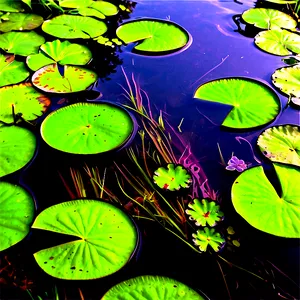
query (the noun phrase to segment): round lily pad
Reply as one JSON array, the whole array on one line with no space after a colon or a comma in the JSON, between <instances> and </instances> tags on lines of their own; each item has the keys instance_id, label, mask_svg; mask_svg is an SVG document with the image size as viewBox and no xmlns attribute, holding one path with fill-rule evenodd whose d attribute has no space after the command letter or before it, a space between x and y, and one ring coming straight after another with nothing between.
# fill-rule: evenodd
<instances>
[{"instance_id":1,"label":"round lily pad","mask_svg":"<svg viewBox=\"0 0 300 300\"><path fill-rule=\"evenodd\" d=\"M42 17L38 15L34 14L18 13L10 13L5 20L1 20L0 27L0 32L8 32L13 30L18 31L27 30L31 30L36 28L40 26L43 22L44 21Z\"/></svg>"},{"instance_id":2,"label":"round lily pad","mask_svg":"<svg viewBox=\"0 0 300 300\"><path fill-rule=\"evenodd\" d=\"M278 10L273 9L259 8L252 8L242 13L242 19L246 22L255 26L262 29L281 29L279 28L294 29L297 25L297 21L290 16Z\"/></svg>"},{"instance_id":3,"label":"round lily pad","mask_svg":"<svg viewBox=\"0 0 300 300\"><path fill-rule=\"evenodd\" d=\"M0 0L0 10L6 12L19 12L24 11L24 9L21 1L19 0Z\"/></svg>"},{"instance_id":4,"label":"round lily pad","mask_svg":"<svg viewBox=\"0 0 300 300\"><path fill-rule=\"evenodd\" d=\"M30 131L24 128L16 126L0 126L0 162L1 160L0 169L0 177L10 174L20 169L26 165L33 157L35 152L36 146L36 139L34 134Z\"/></svg>"},{"instance_id":5,"label":"round lily pad","mask_svg":"<svg viewBox=\"0 0 300 300\"><path fill-rule=\"evenodd\" d=\"M83 91L85 90L92 84L97 80L97 74L90 70L83 68L75 66L65 65L63 71L64 72L63 77L59 72L57 64L52 64L44 67L40 69L33 74L32 79L33 85L42 90L46 92L57 93L71 93Z\"/></svg>"},{"instance_id":6,"label":"round lily pad","mask_svg":"<svg viewBox=\"0 0 300 300\"><path fill-rule=\"evenodd\" d=\"M258 144L259 148L264 155L272 161L295 165L300 166L300 126L285 125L268 128L259 136L257 144Z\"/></svg>"},{"instance_id":7,"label":"round lily pad","mask_svg":"<svg viewBox=\"0 0 300 300\"><path fill-rule=\"evenodd\" d=\"M107 28L106 24L103 22L90 17L77 16L69 15L60 15L44 22L42 26L42 30L47 33L53 36L60 38L70 39L81 38L86 39L98 37L106 32Z\"/></svg>"},{"instance_id":8,"label":"round lily pad","mask_svg":"<svg viewBox=\"0 0 300 300\"><path fill-rule=\"evenodd\" d=\"M199 251L206 252L208 248L212 248L215 252L219 252L223 247L225 244L225 240L221 235L220 233L215 230L217 229L205 227L204 228L203 230L197 230L196 233L192 234L194 244L199 247Z\"/></svg>"},{"instance_id":9,"label":"round lily pad","mask_svg":"<svg viewBox=\"0 0 300 300\"><path fill-rule=\"evenodd\" d=\"M13 85L1 88L0 89L0 120L6 123L13 123L14 119L12 110L12 106L14 106L14 111L15 115L20 115L24 120L28 121L32 121L43 115L50 105L51 103L50 99L33 88L31 83L22 83L24 84Z\"/></svg>"},{"instance_id":10,"label":"round lily pad","mask_svg":"<svg viewBox=\"0 0 300 300\"><path fill-rule=\"evenodd\" d=\"M258 81L245 78L223 78L205 83L196 90L194 97L203 100L229 105L233 107L223 122L222 125L226 127L238 129L246 129L261 126L272 121L280 112L280 100L274 91L266 85Z\"/></svg>"},{"instance_id":11,"label":"round lily pad","mask_svg":"<svg viewBox=\"0 0 300 300\"><path fill-rule=\"evenodd\" d=\"M232 187L232 201L236 211L252 226L262 231L278 236L289 238L300 238L300 184L300 172L299 168L286 165L276 164L274 166L281 185L281 195L278 195L276 191L265 175L262 166L254 167L245 171L237 178Z\"/></svg>"},{"instance_id":12,"label":"round lily pad","mask_svg":"<svg viewBox=\"0 0 300 300\"><path fill-rule=\"evenodd\" d=\"M100 300L114 300L118 299L127 300L168 300L175 300L179 299L186 300L204 300L204 298L195 291L189 287L182 283L171 278L159 276L148 276L147 275L133 278L120 283L111 288Z\"/></svg>"},{"instance_id":13,"label":"round lily pad","mask_svg":"<svg viewBox=\"0 0 300 300\"><path fill-rule=\"evenodd\" d=\"M123 267L131 258L137 246L138 240L138 235L137 230L133 222L123 211L111 204L100 200L77 200L58 204L50 207L41 212L34 221L32 228L40 229L68 235L74 236L74 241L41 250L35 253L34 256L38 264L45 272L54 277L63 279L74 280L84 280L100 278L114 273Z\"/></svg>"},{"instance_id":14,"label":"round lily pad","mask_svg":"<svg viewBox=\"0 0 300 300\"><path fill-rule=\"evenodd\" d=\"M164 52L174 52L181 49L187 45L191 39L188 32L186 30L175 23L169 21L156 19L150 19L146 18L144 19L140 19L127 22L121 25L116 31L117 37L121 40L126 44L139 42L134 48L135 51L139 53L150 54L164 54Z\"/></svg>"},{"instance_id":15,"label":"round lily pad","mask_svg":"<svg viewBox=\"0 0 300 300\"><path fill-rule=\"evenodd\" d=\"M134 124L129 114L121 107L108 103L78 103L61 108L50 114L43 122L41 128L41 134L46 143L52 147L61 151L76 154L94 154L106 152L121 147L127 141L132 134L134 129Z\"/></svg>"},{"instance_id":16,"label":"round lily pad","mask_svg":"<svg viewBox=\"0 0 300 300\"><path fill-rule=\"evenodd\" d=\"M35 205L32 196L25 190L21 187L10 183L1 181L0 184L0 202L1 206L0 215L0 229L1 233L0 238L0 251L7 249L16 244L22 240L26 237L30 230L30 226L33 220L35 208Z\"/></svg>"},{"instance_id":17,"label":"round lily pad","mask_svg":"<svg viewBox=\"0 0 300 300\"><path fill-rule=\"evenodd\" d=\"M292 33L286 30L277 29L279 30L269 30L261 32L255 36L255 44L261 49L269 53L276 55L282 56L291 54L292 52L296 53L300 53L300 37L298 34Z\"/></svg>"}]
</instances>

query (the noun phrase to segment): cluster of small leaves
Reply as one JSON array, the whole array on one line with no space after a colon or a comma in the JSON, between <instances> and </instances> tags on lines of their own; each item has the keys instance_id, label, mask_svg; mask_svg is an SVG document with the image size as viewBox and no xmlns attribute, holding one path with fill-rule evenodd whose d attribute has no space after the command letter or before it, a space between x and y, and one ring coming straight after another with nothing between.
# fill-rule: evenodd
<instances>
[{"instance_id":1,"label":"cluster of small leaves","mask_svg":"<svg viewBox=\"0 0 300 300\"><path fill-rule=\"evenodd\" d=\"M95 40L100 44L106 46L111 47L113 48L117 46L121 46L122 44L122 43L118 38L114 38L110 39L106 37L100 36L96 38L93 39Z\"/></svg>"}]
</instances>

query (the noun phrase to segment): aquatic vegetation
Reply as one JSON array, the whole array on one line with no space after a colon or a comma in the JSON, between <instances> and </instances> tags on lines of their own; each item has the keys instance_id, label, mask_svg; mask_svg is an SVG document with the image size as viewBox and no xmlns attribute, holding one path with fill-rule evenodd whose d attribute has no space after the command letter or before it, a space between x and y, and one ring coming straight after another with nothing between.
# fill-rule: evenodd
<instances>
[{"instance_id":1,"label":"aquatic vegetation","mask_svg":"<svg viewBox=\"0 0 300 300\"><path fill-rule=\"evenodd\" d=\"M34 217L35 205L32 196L24 189L20 186L12 184L7 182L1 181L0 184L0 202L1 206L0 225L1 234L0 239L0 251L7 249L16 244L25 238L28 234L30 230L30 226L32 222Z\"/></svg>"},{"instance_id":2,"label":"aquatic vegetation","mask_svg":"<svg viewBox=\"0 0 300 300\"><path fill-rule=\"evenodd\" d=\"M294 56L290 56L292 57L284 58L282 60L283 62L288 65L293 65L298 64L300 63L300 59L298 56L298 58Z\"/></svg>"},{"instance_id":3,"label":"aquatic vegetation","mask_svg":"<svg viewBox=\"0 0 300 300\"><path fill-rule=\"evenodd\" d=\"M74 236L74 241L41 250L35 253L34 257L41 268L50 275L57 278L72 280L84 280L100 278L114 273L120 269L129 261L135 250L139 241L136 227L130 218L121 210L112 204L98 200L86 200L80 200L65 202L47 208L38 215L33 223L32 228Z\"/></svg>"},{"instance_id":4,"label":"aquatic vegetation","mask_svg":"<svg viewBox=\"0 0 300 300\"><path fill-rule=\"evenodd\" d=\"M187 171L187 170L180 165L169 164L168 163L167 168L161 167L157 169L154 173L153 179L154 183L158 185L160 188L172 191L178 190L182 188L187 188L191 186L192 180L191 176Z\"/></svg>"},{"instance_id":5,"label":"aquatic vegetation","mask_svg":"<svg viewBox=\"0 0 300 300\"><path fill-rule=\"evenodd\" d=\"M192 201L194 202L188 204L188 207L192 209L186 209L186 213L190 216L190 220L195 221L197 226L204 226L208 225L212 227L216 225L217 223L218 222L222 220L224 215L220 210L220 206L215 203L217 202L213 201L209 201L208 199L204 199L200 200L196 198Z\"/></svg>"},{"instance_id":6,"label":"aquatic vegetation","mask_svg":"<svg viewBox=\"0 0 300 300\"><path fill-rule=\"evenodd\" d=\"M226 170L232 171L236 171L241 172L247 169L247 165L244 161L239 159L235 156L232 156L230 160L229 159L228 163L226 167Z\"/></svg>"},{"instance_id":7,"label":"aquatic vegetation","mask_svg":"<svg viewBox=\"0 0 300 300\"><path fill-rule=\"evenodd\" d=\"M4 20L2 19L1 18L0 27L0 32L8 32L13 30L18 31L27 30L31 30L36 28L40 26L43 22L44 21L42 17L38 15L34 14L16 13L10 13L10 14L6 16Z\"/></svg>"},{"instance_id":8,"label":"aquatic vegetation","mask_svg":"<svg viewBox=\"0 0 300 300\"><path fill-rule=\"evenodd\" d=\"M22 2L20 1L2 0L1 1L1 11L8 12L20 12L24 11L24 9L22 5Z\"/></svg>"},{"instance_id":9,"label":"aquatic vegetation","mask_svg":"<svg viewBox=\"0 0 300 300\"><path fill-rule=\"evenodd\" d=\"M202 230L197 230L196 233L192 234L194 244L199 247L200 251L205 252L207 251L209 246L216 252L219 252L224 244L225 244L225 239L221 236L222 235L213 228L204 227L204 229Z\"/></svg>"},{"instance_id":10,"label":"aquatic vegetation","mask_svg":"<svg viewBox=\"0 0 300 300\"><path fill-rule=\"evenodd\" d=\"M205 299L201 296L194 290L182 283L178 281L171 278L159 276L148 275L144 275L127 280L120 283L112 287L100 300L109 300L122 299L127 300L131 299L142 300L151 300L155 299L164 300L187 299L192 300L203 300Z\"/></svg>"},{"instance_id":11,"label":"aquatic vegetation","mask_svg":"<svg viewBox=\"0 0 300 300\"><path fill-rule=\"evenodd\" d=\"M300 166L300 126L284 125L280 126L276 126L269 128L262 133L258 138L257 143L262 153L273 162L278 162Z\"/></svg>"},{"instance_id":12,"label":"aquatic vegetation","mask_svg":"<svg viewBox=\"0 0 300 300\"><path fill-rule=\"evenodd\" d=\"M232 109L226 117L221 126L237 129L246 129L260 126L270 122L280 113L280 102L276 93L267 86L255 80L240 78L224 78L205 83L199 87L195 92L194 97L198 99L232 106Z\"/></svg>"},{"instance_id":13,"label":"aquatic vegetation","mask_svg":"<svg viewBox=\"0 0 300 300\"><path fill-rule=\"evenodd\" d=\"M235 181L232 187L232 201L235 209L249 224L258 229L273 235L289 238L300 238L300 186L295 182L300 182L300 171L295 167L275 163L274 166L276 172L281 186L281 191L279 195L266 176L261 166L254 167L242 173Z\"/></svg>"}]
</instances>

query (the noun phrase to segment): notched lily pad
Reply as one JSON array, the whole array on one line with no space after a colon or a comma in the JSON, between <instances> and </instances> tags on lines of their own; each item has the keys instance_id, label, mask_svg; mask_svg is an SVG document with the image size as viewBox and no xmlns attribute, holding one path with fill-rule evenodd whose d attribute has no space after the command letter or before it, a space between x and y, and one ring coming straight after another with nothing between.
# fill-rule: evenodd
<instances>
[{"instance_id":1,"label":"notched lily pad","mask_svg":"<svg viewBox=\"0 0 300 300\"><path fill-rule=\"evenodd\" d=\"M219 252L225 244L225 239L221 236L222 235L213 228L204 227L204 229L202 230L197 230L195 234L192 234L194 244L199 247L200 251L205 252L206 252L208 247L211 247L215 252Z\"/></svg>"}]
</instances>

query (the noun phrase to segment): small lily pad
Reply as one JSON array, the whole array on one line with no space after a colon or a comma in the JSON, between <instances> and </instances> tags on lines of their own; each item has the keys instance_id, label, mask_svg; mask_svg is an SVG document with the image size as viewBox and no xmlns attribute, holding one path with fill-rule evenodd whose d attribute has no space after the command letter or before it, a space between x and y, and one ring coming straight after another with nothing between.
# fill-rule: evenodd
<instances>
[{"instance_id":1,"label":"small lily pad","mask_svg":"<svg viewBox=\"0 0 300 300\"><path fill-rule=\"evenodd\" d=\"M36 28L40 26L43 22L44 21L42 17L38 15L34 14L18 13L10 13L6 18L5 20L1 20L0 27L0 32L8 32L13 30L18 31L27 30L31 30Z\"/></svg>"},{"instance_id":2,"label":"small lily pad","mask_svg":"<svg viewBox=\"0 0 300 300\"><path fill-rule=\"evenodd\" d=\"M283 125L279 126L272 127L266 130L259 136L257 144L262 153L272 161L295 165L300 166L300 126Z\"/></svg>"},{"instance_id":3,"label":"small lily pad","mask_svg":"<svg viewBox=\"0 0 300 300\"><path fill-rule=\"evenodd\" d=\"M118 299L127 300L178 300L180 299L185 300L203 300L205 299L195 291L189 287L182 283L173 279L167 277L157 276L152 276L147 275L133 278L120 283L112 287L100 300L114 300Z\"/></svg>"},{"instance_id":4,"label":"small lily pad","mask_svg":"<svg viewBox=\"0 0 300 300\"><path fill-rule=\"evenodd\" d=\"M225 243L225 239L223 238L219 232L218 232L213 228L204 227L204 229L202 230L197 230L195 234L192 234L194 244L199 247L200 251L206 252L208 247L210 246L215 252L219 252L222 248L222 247Z\"/></svg>"},{"instance_id":5,"label":"small lily pad","mask_svg":"<svg viewBox=\"0 0 300 300\"><path fill-rule=\"evenodd\" d=\"M34 256L39 266L48 274L57 278L71 280L86 280L100 278L114 273L123 267L129 261L137 246L138 242L138 236L136 228L131 219L121 210L110 203L98 200L90 200L78 200L61 203L50 207L41 212L34 221L32 228L49 231L62 234L74 236L74 241L44 249L35 253Z\"/></svg>"},{"instance_id":6,"label":"small lily pad","mask_svg":"<svg viewBox=\"0 0 300 300\"><path fill-rule=\"evenodd\" d=\"M191 186L192 180L191 176L183 166L179 165L171 164L167 164L167 168L161 167L157 169L154 173L153 179L155 184L157 184L160 188L172 191L178 190L181 188L187 188Z\"/></svg>"},{"instance_id":7,"label":"small lily pad","mask_svg":"<svg viewBox=\"0 0 300 300\"><path fill-rule=\"evenodd\" d=\"M289 238L300 238L300 184L300 173L299 168L275 163L274 165L281 187L281 193L279 196L276 191L266 176L261 166L254 167L245 171L237 178L232 187L232 201L235 209L250 225L262 231L278 236Z\"/></svg>"},{"instance_id":8,"label":"small lily pad","mask_svg":"<svg viewBox=\"0 0 300 300\"><path fill-rule=\"evenodd\" d=\"M300 37L298 34L290 32L286 30L277 29L279 30L269 30L261 32L255 36L255 44L261 49L269 53L276 55L282 56L292 54L292 52L296 53L300 53Z\"/></svg>"}]
</instances>

